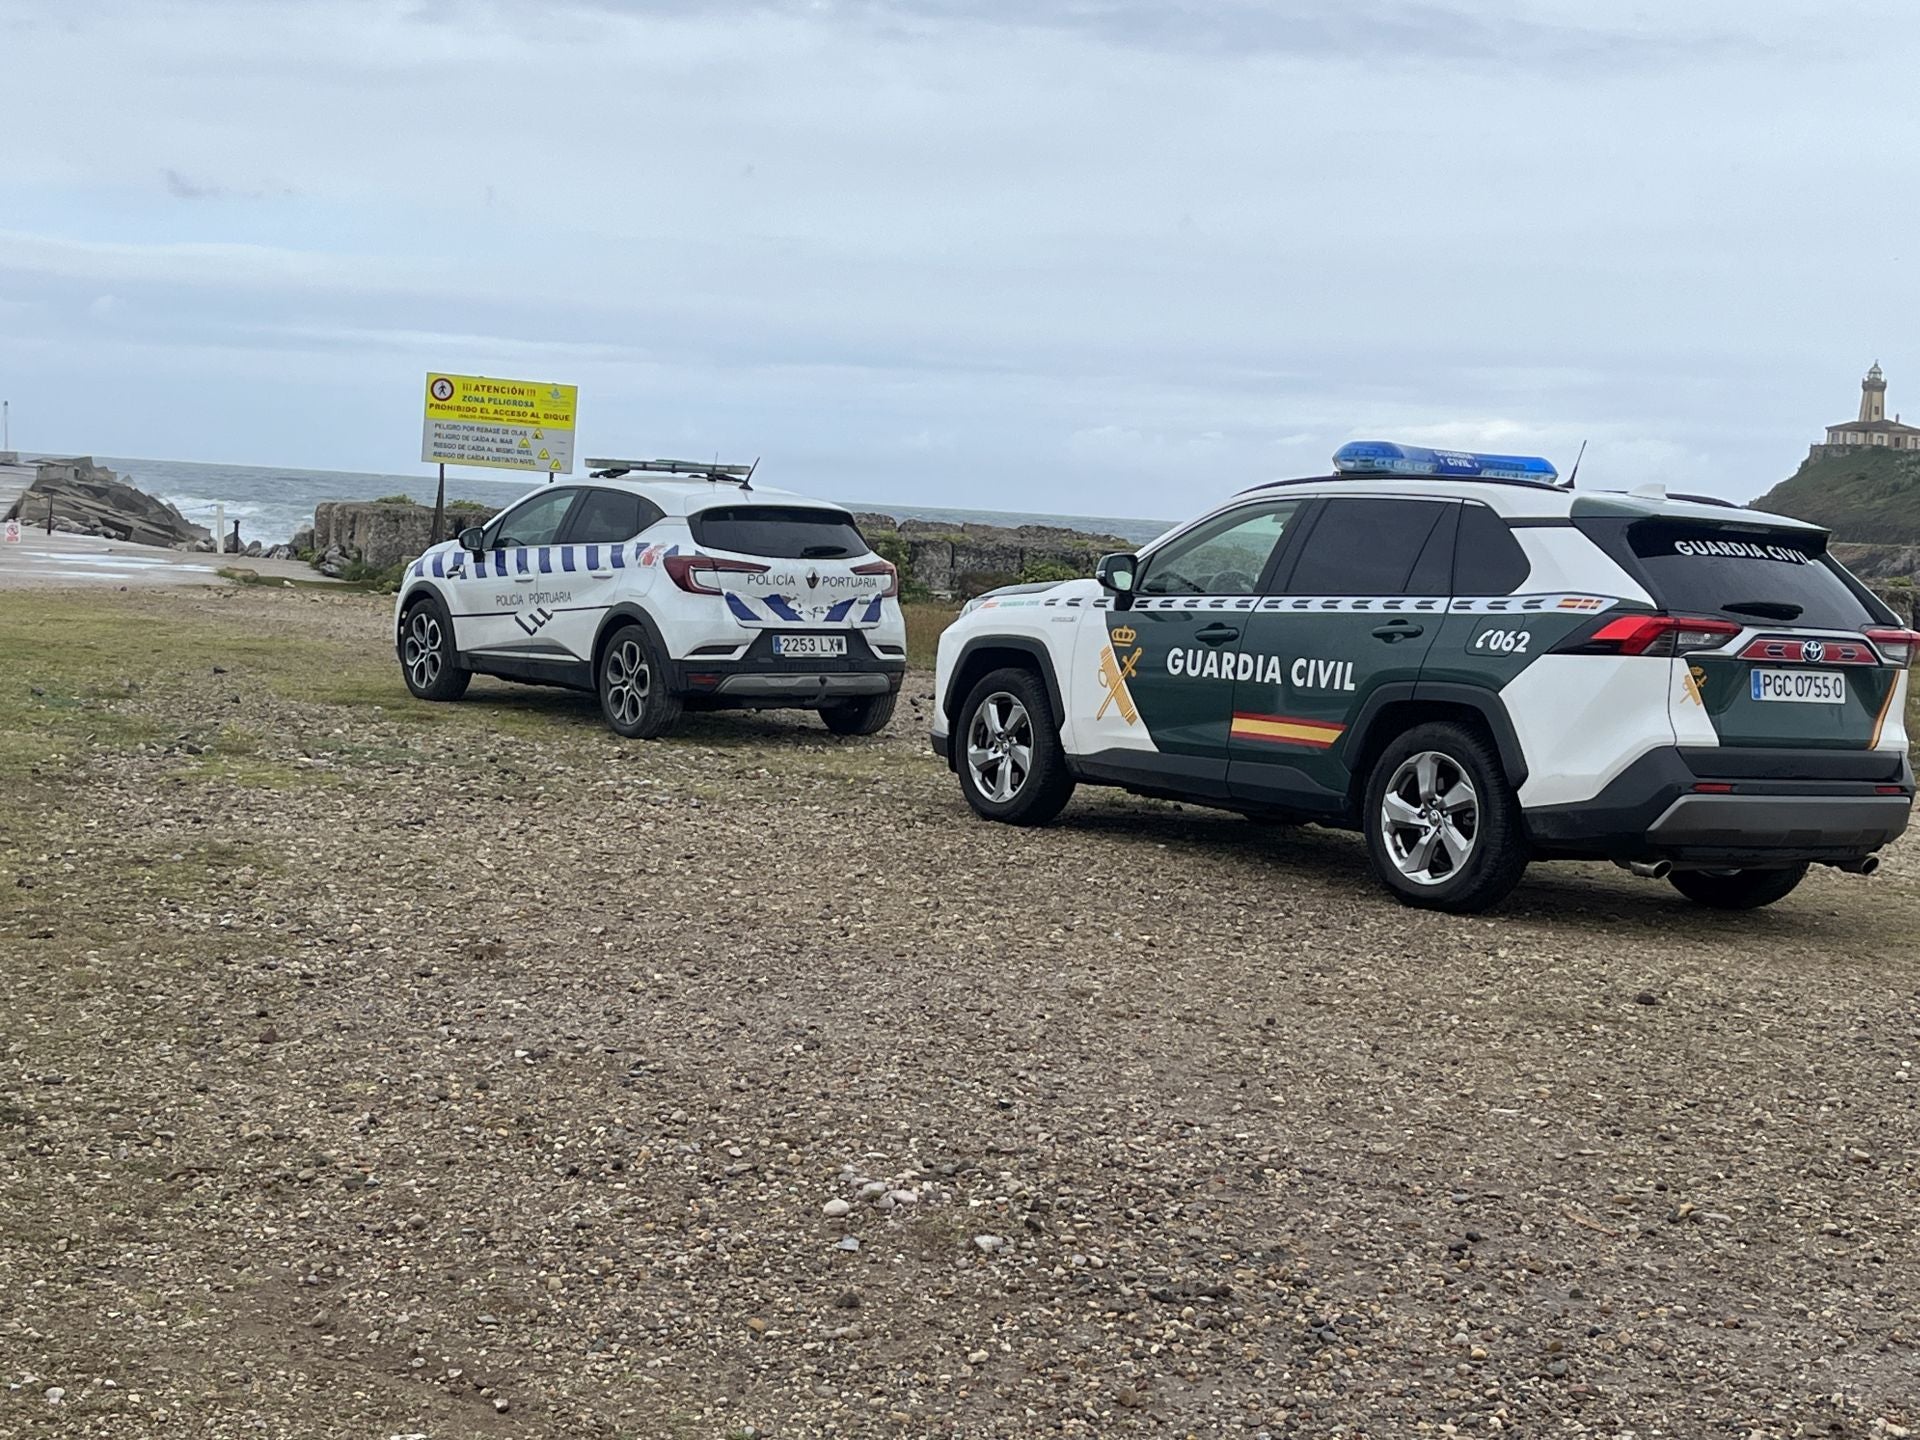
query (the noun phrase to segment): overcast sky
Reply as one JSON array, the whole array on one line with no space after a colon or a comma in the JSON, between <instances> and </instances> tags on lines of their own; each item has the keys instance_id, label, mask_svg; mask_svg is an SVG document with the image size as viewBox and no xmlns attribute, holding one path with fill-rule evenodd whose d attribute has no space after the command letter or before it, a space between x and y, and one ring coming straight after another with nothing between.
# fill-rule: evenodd
<instances>
[{"instance_id":1,"label":"overcast sky","mask_svg":"<svg viewBox=\"0 0 1920 1440\"><path fill-rule=\"evenodd\" d=\"M1582 484L1674 483L1745 498L1789 474L1824 425L1853 415L1868 362L1886 366L1892 407L1920 419L1920 6L1876 0L1425 0L987 0L642 3L638 0L0 0L0 382L20 448L418 473L420 388L429 368L568 382L581 386L580 453L761 456L773 481L852 500L1176 518L1247 482L1322 471L1337 444L1359 436L1546 454L1565 470L1586 437Z\"/></svg>"}]
</instances>

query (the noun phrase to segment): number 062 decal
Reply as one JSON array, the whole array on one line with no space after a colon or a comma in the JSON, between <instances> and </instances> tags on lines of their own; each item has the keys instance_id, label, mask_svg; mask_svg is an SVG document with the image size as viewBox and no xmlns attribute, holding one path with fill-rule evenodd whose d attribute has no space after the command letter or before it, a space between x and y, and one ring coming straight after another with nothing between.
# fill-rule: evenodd
<instances>
[{"instance_id":1,"label":"number 062 decal","mask_svg":"<svg viewBox=\"0 0 1920 1440\"><path fill-rule=\"evenodd\" d=\"M1529 653L1532 633L1528 628L1515 629L1489 628L1476 635L1468 647L1473 653L1524 654Z\"/></svg>"}]
</instances>

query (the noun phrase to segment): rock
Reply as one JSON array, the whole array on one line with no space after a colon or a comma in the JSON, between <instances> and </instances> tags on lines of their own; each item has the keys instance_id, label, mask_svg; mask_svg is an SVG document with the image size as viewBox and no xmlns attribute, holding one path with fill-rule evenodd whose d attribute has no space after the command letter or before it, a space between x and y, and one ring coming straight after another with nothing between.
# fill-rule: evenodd
<instances>
[{"instance_id":1,"label":"rock","mask_svg":"<svg viewBox=\"0 0 1920 1440\"><path fill-rule=\"evenodd\" d=\"M860 1251L861 1243L857 1237L849 1235L842 1238L836 1247L843 1251L854 1252Z\"/></svg>"},{"instance_id":2,"label":"rock","mask_svg":"<svg viewBox=\"0 0 1920 1440\"><path fill-rule=\"evenodd\" d=\"M858 1309L861 1303L858 1293L852 1290L842 1291L834 1300L833 1304L835 1308L846 1309Z\"/></svg>"},{"instance_id":3,"label":"rock","mask_svg":"<svg viewBox=\"0 0 1920 1440\"><path fill-rule=\"evenodd\" d=\"M295 558L295 552L292 547L283 544L275 546L264 552L264 558L279 560L286 560Z\"/></svg>"},{"instance_id":4,"label":"rock","mask_svg":"<svg viewBox=\"0 0 1920 1440\"><path fill-rule=\"evenodd\" d=\"M172 506L141 491L87 457L41 460L35 466L35 479L0 519L19 519L24 525L45 524L50 512L56 531L99 535L129 543L164 547L211 538L207 530L191 523Z\"/></svg>"},{"instance_id":5,"label":"rock","mask_svg":"<svg viewBox=\"0 0 1920 1440\"><path fill-rule=\"evenodd\" d=\"M973 1244L984 1253L992 1254L998 1252L1006 1246L1005 1238L987 1233L973 1236Z\"/></svg>"},{"instance_id":6,"label":"rock","mask_svg":"<svg viewBox=\"0 0 1920 1440\"><path fill-rule=\"evenodd\" d=\"M833 1219L843 1218L849 1214L852 1207L845 1199L836 1198L826 1202L822 1207L822 1213L826 1218Z\"/></svg>"},{"instance_id":7,"label":"rock","mask_svg":"<svg viewBox=\"0 0 1920 1440\"><path fill-rule=\"evenodd\" d=\"M63 1387L57 1386L52 1386L45 1389L44 1396L48 1403L57 1405L63 1402L66 1393Z\"/></svg>"},{"instance_id":8,"label":"rock","mask_svg":"<svg viewBox=\"0 0 1920 1440\"><path fill-rule=\"evenodd\" d=\"M294 532L288 543L289 548L295 552L308 551L315 549L315 531L311 525L302 527Z\"/></svg>"},{"instance_id":9,"label":"rock","mask_svg":"<svg viewBox=\"0 0 1920 1440\"><path fill-rule=\"evenodd\" d=\"M342 559L357 558L369 566L383 569L409 561L428 548L432 536L433 506L410 502L325 501L316 506L314 522L306 547L326 554L338 549ZM440 538L452 538L463 528L491 520L498 510L463 505L459 510L447 510Z\"/></svg>"},{"instance_id":10,"label":"rock","mask_svg":"<svg viewBox=\"0 0 1920 1440\"><path fill-rule=\"evenodd\" d=\"M247 557L259 557L263 552L261 541L255 540L248 543L244 553Z\"/></svg>"},{"instance_id":11,"label":"rock","mask_svg":"<svg viewBox=\"0 0 1920 1440\"><path fill-rule=\"evenodd\" d=\"M1658 998L1653 992L1643 990L1636 995L1634 1003L1643 1006L1654 1006L1659 1003Z\"/></svg>"}]
</instances>

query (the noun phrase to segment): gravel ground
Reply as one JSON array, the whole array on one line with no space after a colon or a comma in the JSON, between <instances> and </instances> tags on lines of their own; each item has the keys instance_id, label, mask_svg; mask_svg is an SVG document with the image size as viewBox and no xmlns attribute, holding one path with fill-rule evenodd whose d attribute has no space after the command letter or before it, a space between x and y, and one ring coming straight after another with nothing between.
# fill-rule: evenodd
<instances>
[{"instance_id":1,"label":"gravel ground","mask_svg":"<svg viewBox=\"0 0 1920 1440\"><path fill-rule=\"evenodd\" d=\"M1821 872L1770 913L1720 917L1604 866L1540 868L1499 916L1462 920L1402 910L1373 887L1356 841L1092 791L1040 833L978 824L925 748L926 677L886 737L837 741L808 716L713 716L670 743L620 743L585 698L479 682L457 707L410 702L384 647L385 601L252 591L68 597L59 618L79 638L7 667L0 869L0 1434L33 1436L646 1437L835 1436L1897 1436L1920 1424L1920 1166L1916 1166L1920 865L1906 844L1872 881Z\"/></svg>"}]
</instances>

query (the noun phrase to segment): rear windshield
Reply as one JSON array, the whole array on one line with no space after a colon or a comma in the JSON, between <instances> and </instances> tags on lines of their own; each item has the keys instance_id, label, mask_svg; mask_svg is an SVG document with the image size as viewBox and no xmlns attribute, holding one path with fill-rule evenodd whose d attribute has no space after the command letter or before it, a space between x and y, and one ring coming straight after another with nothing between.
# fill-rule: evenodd
<instances>
[{"instance_id":1,"label":"rear windshield","mask_svg":"<svg viewBox=\"0 0 1920 1440\"><path fill-rule=\"evenodd\" d=\"M1722 616L1747 624L1779 624L1856 629L1869 623L1886 623L1880 607L1827 553L1825 533L1671 521L1585 518L1575 523L1644 584L1658 605L1673 612Z\"/></svg>"},{"instance_id":2,"label":"rear windshield","mask_svg":"<svg viewBox=\"0 0 1920 1440\"><path fill-rule=\"evenodd\" d=\"M832 559L864 555L868 548L849 514L845 512L812 508L742 505L711 508L692 515L689 522L694 539L704 548L772 558L801 559Z\"/></svg>"}]
</instances>

